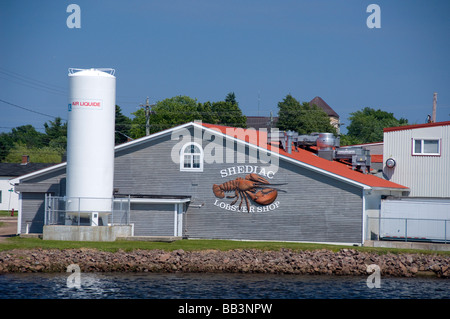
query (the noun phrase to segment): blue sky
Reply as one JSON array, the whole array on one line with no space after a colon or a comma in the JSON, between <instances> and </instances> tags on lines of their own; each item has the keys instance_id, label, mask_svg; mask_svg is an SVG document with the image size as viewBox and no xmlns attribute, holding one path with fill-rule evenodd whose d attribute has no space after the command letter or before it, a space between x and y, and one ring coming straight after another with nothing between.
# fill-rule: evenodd
<instances>
[{"instance_id":1,"label":"blue sky","mask_svg":"<svg viewBox=\"0 0 450 319\"><path fill-rule=\"evenodd\" d=\"M437 121L450 121L450 1L425 1L300 0L294 1L276 0L238 0L90 1L40 1L0 0L0 116L0 132L6 132L17 126L30 124L39 129L52 118L44 115L67 117L68 68L115 68L117 80L117 103L129 117L148 96L151 103L178 95L187 95L201 102L223 100L228 92L234 92L244 115L277 115L277 105L288 93L304 103L319 95L341 116L341 122L348 125L350 113L368 107L393 112L397 118L404 117L412 123L423 123L432 110L433 93L438 92ZM366 26L367 6L373 2L381 7L381 29L371 29ZM81 7L81 29L68 29L66 8L73 2ZM1 101L39 112L34 113Z\"/></svg>"}]
</instances>

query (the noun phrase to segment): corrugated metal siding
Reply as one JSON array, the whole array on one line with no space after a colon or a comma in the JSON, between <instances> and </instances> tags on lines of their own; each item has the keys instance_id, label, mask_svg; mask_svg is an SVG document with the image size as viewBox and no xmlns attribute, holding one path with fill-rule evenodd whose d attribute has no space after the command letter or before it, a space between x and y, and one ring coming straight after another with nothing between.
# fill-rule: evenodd
<instances>
[{"instance_id":1,"label":"corrugated metal siding","mask_svg":"<svg viewBox=\"0 0 450 319\"><path fill-rule=\"evenodd\" d=\"M174 204L141 204L131 203L130 222L134 224L134 236L174 236Z\"/></svg>"},{"instance_id":2,"label":"corrugated metal siding","mask_svg":"<svg viewBox=\"0 0 450 319\"><path fill-rule=\"evenodd\" d=\"M384 150L383 157L385 162L389 157L393 157L397 163L395 169L390 169L384 166L384 173L390 181L409 187L411 190L410 196L417 197L450 197L450 126L437 126L426 128L419 128L408 130L393 131L384 133ZM441 156L412 156L412 138L441 138Z\"/></svg>"}]
</instances>

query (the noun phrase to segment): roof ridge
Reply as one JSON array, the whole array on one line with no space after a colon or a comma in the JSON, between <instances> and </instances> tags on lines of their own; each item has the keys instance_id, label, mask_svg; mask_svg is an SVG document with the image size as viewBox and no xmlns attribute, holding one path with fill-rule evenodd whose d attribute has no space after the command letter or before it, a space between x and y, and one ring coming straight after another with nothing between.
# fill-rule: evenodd
<instances>
[{"instance_id":1,"label":"roof ridge","mask_svg":"<svg viewBox=\"0 0 450 319\"><path fill-rule=\"evenodd\" d=\"M272 144L268 144L261 141L265 137L258 136L258 144L256 145L251 143L247 140L239 139L242 141L251 144L255 146L262 147L270 151L276 152L280 155L305 164L351 180L371 187L380 187L393 188L408 189L408 187L398 184L370 174L365 174L356 171L350 168L345 164L335 161L330 161L320 157L306 150L299 149L290 153ZM213 128L217 126L214 124L202 123L202 125L208 128ZM233 129L233 127L220 126L220 128L228 128ZM226 131L220 131L227 136ZM266 146L270 145L270 149Z\"/></svg>"},{"instance_id":2,"label":"roof ridge","mask_svg":"<svg viewBox=\"0 0 450 319\"><path fill-rule=\"evenodd\" d=\"M308 151L300 149L289 153L272 144L268 148L267 137L264 137L265 131L253 130L258 132L257 144L252 143L248 140L243 140L238 138L241 142L257 147L261 147L269 152L273 152L296 163L301 163L307 167L311 167L335 177L339 177L345 180L351 181L356 184L376 188L390 188L407 190L409 188L369 174L364 174L350 169L344 164L322 158ZM199 122L189 122L184 124L175 126L172 128L146 136L140 139L139 143L135 140L114 146L115 152L123 149L124 146L131 147L135 146L158 137L164 134L170 133L170 131L186 127L190 125L198 125L204 128L212 129L217 128L223 134L231 138L237 138L237 137L226 134L228 128L233 130L242 128ZM28 178L39 174L43 174L49 171L62 168L68 163L63 162L46 168L14 178L17 181L23 178Z\"/></svg>"},{"instance_id":3,"label":"roof ridge","mask_svg":"<svg viewBox=\"0 0 450 319\"><path fill-rule=\"evenodd\" d=\"M328 103L323 100L320 96L316 96L316 97L312 99L309 103L310 104L316 105L327 113L327 115L332 116L338 117L339 119L339 115L335 112L333 108L330 107ZM315 100L318 100L318 102L315 102Z\"/></svg>"},{"instance_id":4,"label":"roof ridge","mask_svg":"<svg viewBox=\"0 0 450 319\"><path fill-rule=\"evenodd\" d=\"M445 126L450 125L450 121L444 121L440 122L427 123L417 124L407 125L392 127L388 127L383 129L383 132L387 132L404 130L420 128L432 127L439 126Z\"/></svg>"}]
</instances>

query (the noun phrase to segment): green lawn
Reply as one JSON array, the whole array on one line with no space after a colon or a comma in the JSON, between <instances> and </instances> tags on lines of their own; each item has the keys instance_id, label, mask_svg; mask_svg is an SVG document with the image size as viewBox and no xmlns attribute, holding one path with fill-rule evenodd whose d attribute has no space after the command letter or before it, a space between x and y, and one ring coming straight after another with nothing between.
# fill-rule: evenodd
<instances>
[{"instance_id":1,"label":"green lawn","mask_svg":"<svg viewBox=\"0 0 450 319\"><path fill-rule=\"evenodd\" d=\"M11 211L5 210L0 210L0 217L10 217L11 215ZM14 213L14 217L17 217L18 213L18 211L15 211Z\"/></svg>"},{"instance_id":2,"label":"green lawn","mask_svg":"<svg viewBox=\"0 0 450 319\"><path fill-rule=\"evenodd\" d=\"M361 247L356 247L340 245L333 245L306 243L273 242L253 241L212 240L180 240L170 243L154 242L132 241L98 242L55 241L49 241L36 238L21 238L18 236L7 239L0 243L0 251L16 249L32 249L36 248L49 249L68 249L89 248L115 252L119 250L130 251L137 249L159 249L169 251L180 249L187 251L215 249L220 250L243 249L278 250L283 248L294 250L308 250L325 249L337 251L343 248L352 249L356 249L361 251L374 252L381 254L388 253L434 253L450 255L450 252L440 252L420 250L385 248ZM10 211L0 211L0 216L10 216Z\"/></svg>"},{"instance_id":3,"label":"green lawn","mask_svg":"<svg viewBox=\"0 0 450 319\"><path fill-rule=\"evenodd\" d=\"M450 252L440 252L420 250L385 248L361 247L303 243L273 242L247 241L217 240L179 240L171 243L155 242L129 241L101 242L86 242L64 241L49 241L36 238L22 238L18 237L9 238L0 244L0 251L15 249L32 249L36 248L49 249L69 249L90 248L114 252L119 250L130 251L138 249L159 249L167 251L182 249L186 251L205 250L211 249L220 250L245 249L278 250L283 248L294 250L308 250L325 249L337 251L343 248L383 254L388 253L437 253L446 255L450 255Z\"/></svg>"}]
</instances>

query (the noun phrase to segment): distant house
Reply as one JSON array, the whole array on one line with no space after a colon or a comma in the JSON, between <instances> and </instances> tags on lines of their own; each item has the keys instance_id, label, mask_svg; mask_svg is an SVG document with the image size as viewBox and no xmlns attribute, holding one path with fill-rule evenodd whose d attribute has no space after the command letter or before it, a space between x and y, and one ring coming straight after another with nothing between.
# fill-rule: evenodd
<instances>
[{"instance_id":1,"label":"distant house","mask_svg":"<svg viewBox=\"0 0 450 319\"><path fill-rule=\"evenodd\" d=\"M247 116L247 128L253 128L256 130L264 129L268 129L274 127L276 127L279 119L278 117L274 117L254 116Z\"/></svg>"},{"instance_id":2,"label":"distant house","mask_svg":"<svg viewBox=\"0 0 450 319\"><path fill-rule=\"evenodd\" d=\"M46 167L53 165L48 163L29 163L29 156L22 156L22 163L0 163L0 210L13 210L18 211L19 207L19 197L18 193L14 192L14 186L10 184L10 180L29 173L40 170Z\"/></svg>"},{"instance_id":3,"label":"distant house","mask_svg":"<svg viewBox=\"0 0 450 319\"><path fill-rule=\"evenodd\" d=\"M271 117L259 116L247 116L247 128L253 128L257 130L262 129L260 128L268 129L272 127L276 127L278 122L279 118L270 116ZM311 105L316 105L324 111L328 115L330 119L330 123L336 128L338 135L340 131L340 121L339 116L322 98L317 96L308 103Z\"/></svg>"},{"instance_id":4,"label":"distant house","mask_svg":"<svg viewBox=\"0 0 450 319\"><path fill-rule=\"evenodd\" d=\"M308 103L311 105L316 105L324 111L329 116L331 125L332 125L336 128L338 135L340 131L340 121L339 116L322 98L318 96L317 96Z\"/></svg>"}]
</instances>

